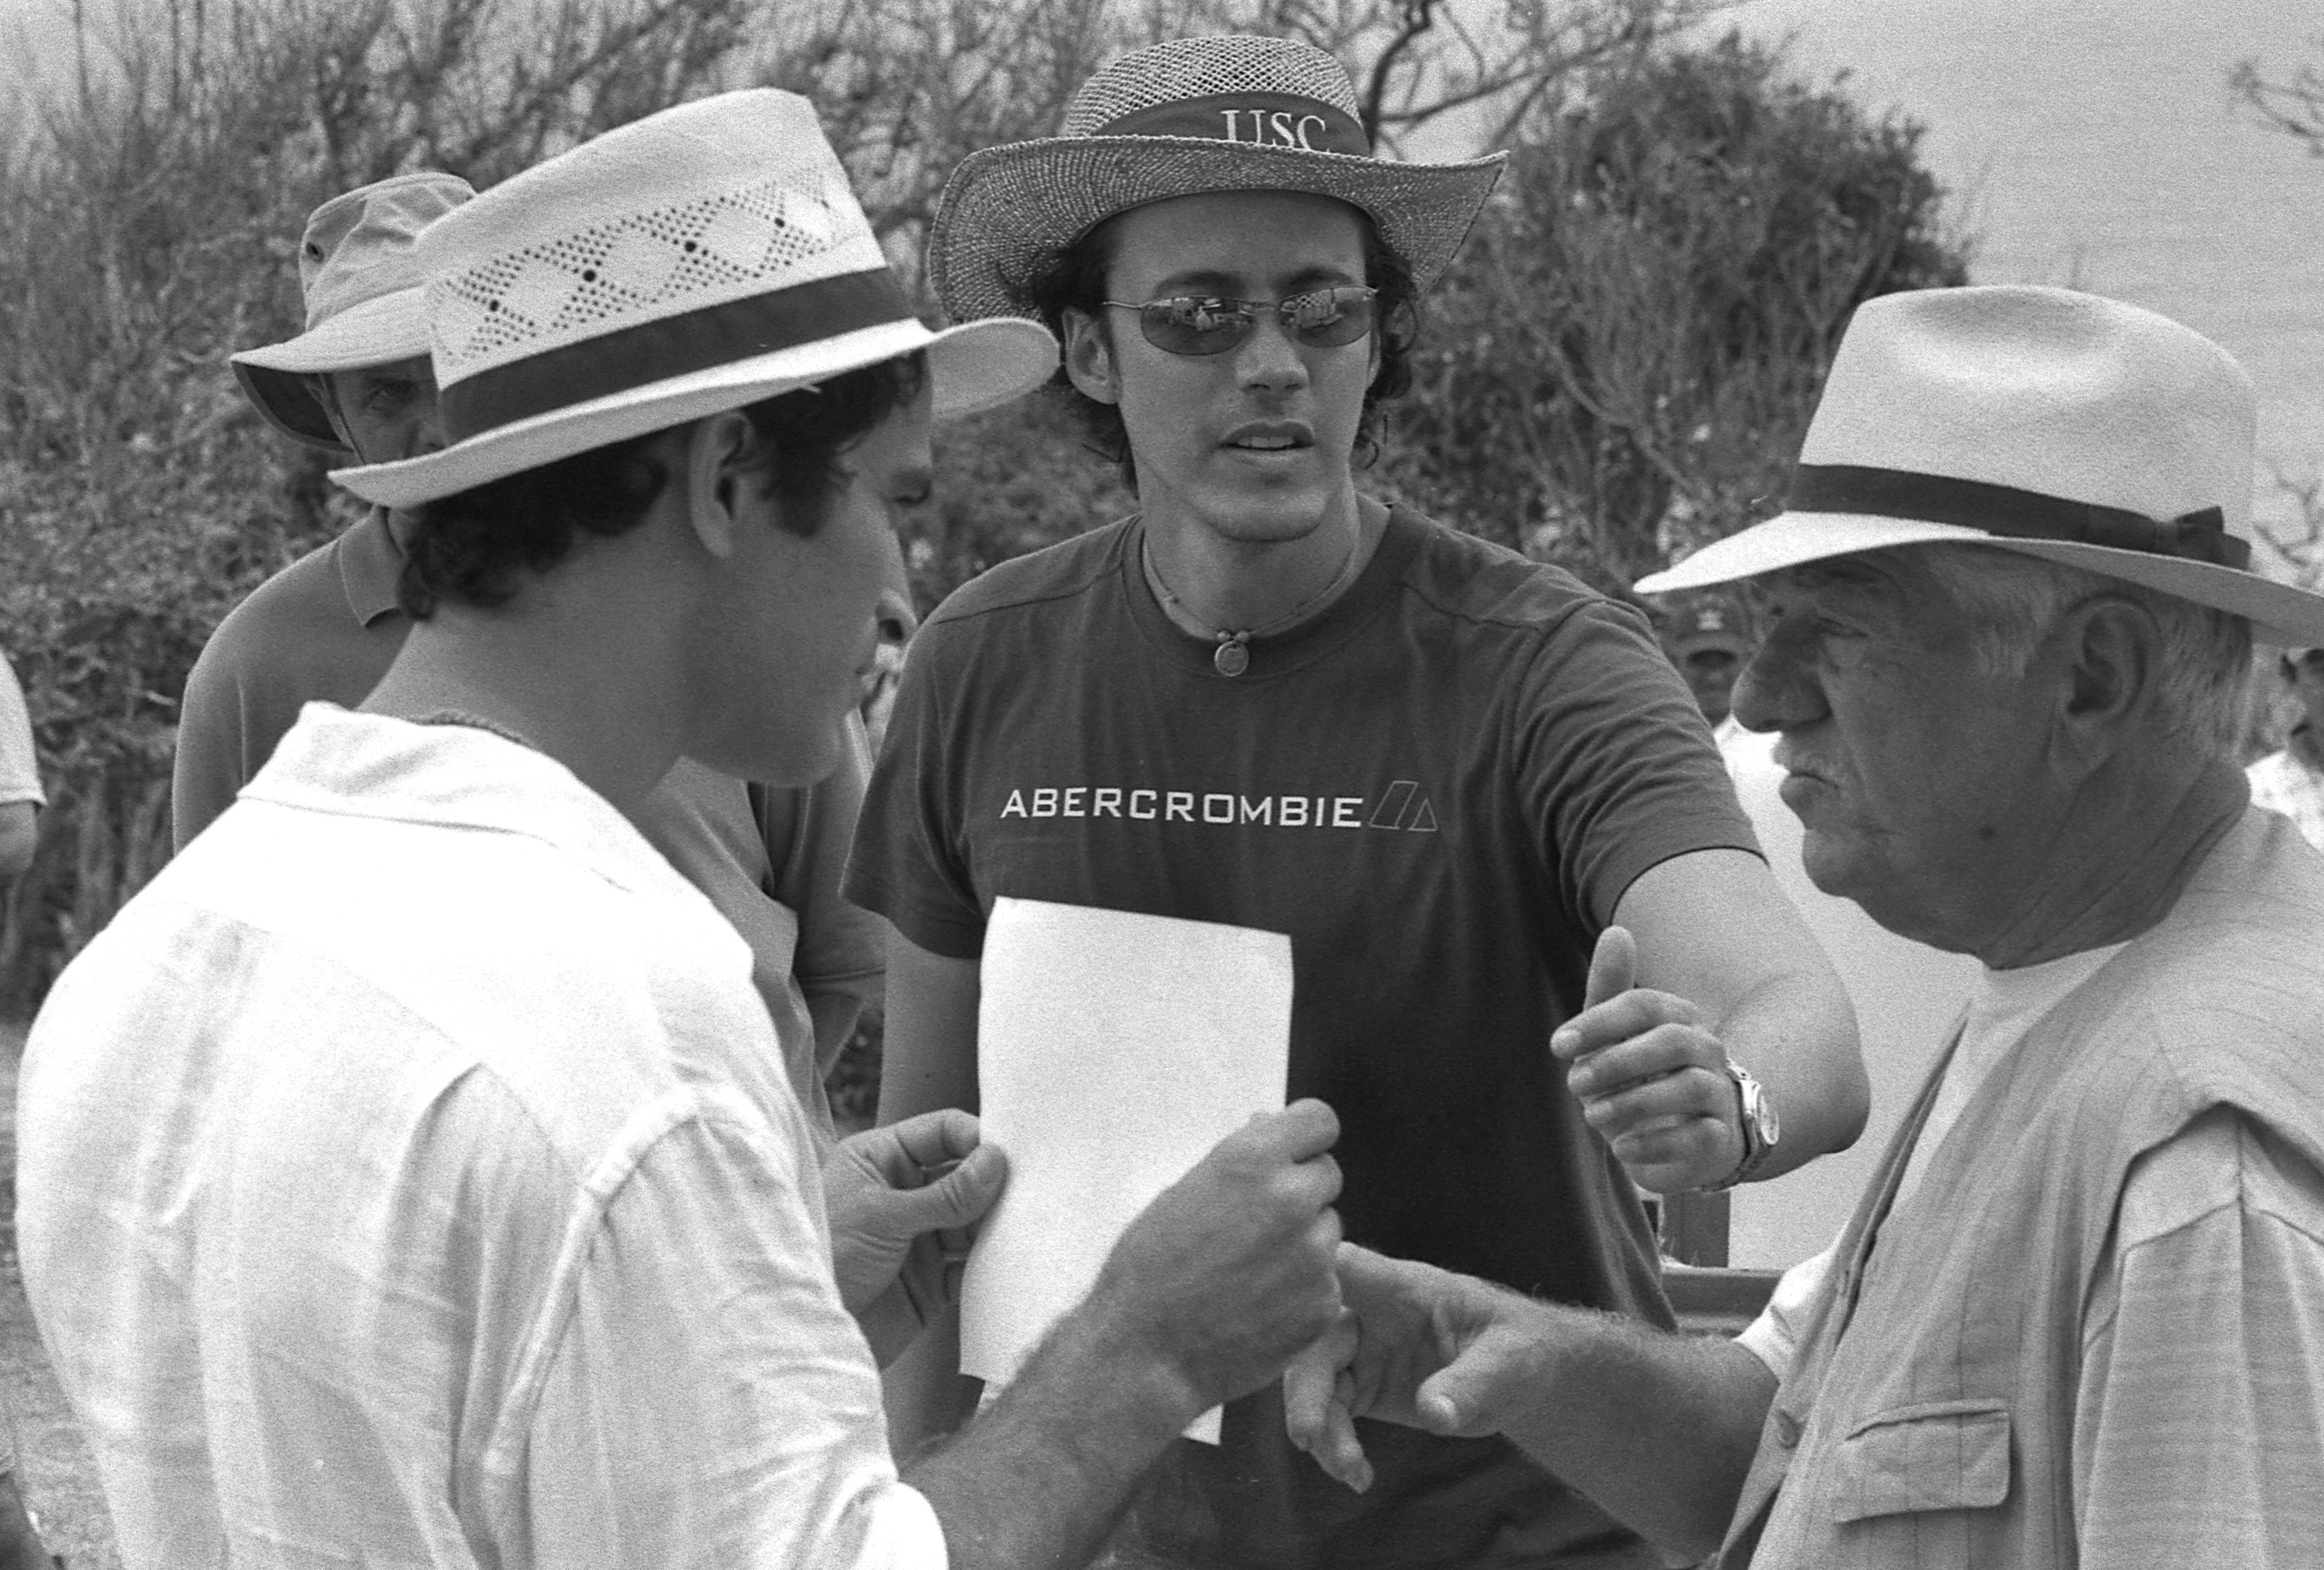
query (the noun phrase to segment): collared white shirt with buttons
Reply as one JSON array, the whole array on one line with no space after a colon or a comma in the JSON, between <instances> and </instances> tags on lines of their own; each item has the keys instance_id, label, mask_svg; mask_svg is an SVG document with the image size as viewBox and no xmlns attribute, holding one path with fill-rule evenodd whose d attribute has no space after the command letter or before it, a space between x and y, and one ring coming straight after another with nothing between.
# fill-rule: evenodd
<instances>
[{"instance_id":1,"label":"collared white shirt with buttons","mask_svg":"<svg viewBox=\"0 0 2324 1570\"><path fill-rule=\"evenodd\" d=\"M238 802L135 899L59 981L29 1039L20 1085L19 1251L35 1317L96 1455L127 1565L415 1566L944 1566L941 1528L889 1458L874 1363L834 1287L815 1151L733 929L608 806L553 760L484 732L310 706Z\"/></svg>"}]
</instances>

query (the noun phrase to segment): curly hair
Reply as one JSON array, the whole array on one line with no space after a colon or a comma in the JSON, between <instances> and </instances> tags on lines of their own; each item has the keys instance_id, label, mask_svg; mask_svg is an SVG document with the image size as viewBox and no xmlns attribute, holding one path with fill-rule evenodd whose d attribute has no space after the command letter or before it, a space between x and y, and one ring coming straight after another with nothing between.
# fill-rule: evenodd
<instances>
[{"instance_id":1,"label":"curly hair","mask_svg":"<svg viewBox=\"0 0 2324 1570\"><path fill-rule=\"evenodd\" d=\"M1408 392L1412 382L1410 357L1419 332L1418 295L1409 267L1380 237L1370 215L1355 208L1360 222L1366 283L1377 290L1379 364L1366 390L1354 451L1359 466L1367 466L1378 456L1380 406ZM1041 319L1062 344L1065 340L1065 314L1070 307L1102 320L1108 272L1116 255L1118 213L1088 229L1048 261L1026 284L1026 294ZM1093 400L1074 387L1062 365L1043 391L1071 411L1089 448L1118 466L1125 483L1135 488L1136 470L1126 428L1118 406Z\"/></svg>"},{"instance_id":2,"label":"curly hair","mask_svg":"<svg viewBox=\"0 0 2324 1570\"><path fill-rule=\"evenodd\" d=\"M493 609L516 594L521 573L544 573L565 557L581 532L615 538L638 525L671 476L657 448L668 431L658 431L590 450L425 503L415 513L398 586L399 606L415 620L425 620L444 601ZM754 436L752 469L763 479L763 494L777 503L781 525L804 537L816 533L845 476L836 462L839 453L917 396L927 374L926 356L918 353L844 373L816 386L795 390L742 407Z\"/></svg>"}]
</instances>

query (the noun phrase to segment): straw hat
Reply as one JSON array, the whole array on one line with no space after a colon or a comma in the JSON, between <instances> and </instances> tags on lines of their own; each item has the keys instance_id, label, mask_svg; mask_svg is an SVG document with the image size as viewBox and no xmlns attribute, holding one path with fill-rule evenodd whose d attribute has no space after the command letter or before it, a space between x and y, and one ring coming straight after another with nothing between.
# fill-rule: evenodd
<instances>
[{"instance_id":1,"label":"straw hat","mask_svg":"<svg viewBox=\"0 0 2324 1570\"><path fill-rule=\"evenodd\" d=\"M1785 513L1711 545L1635 586L1648 595L1748 577L1833 556L1914 542L1956 541L2020 552L2107 575L2247 618L2261 641L2301 645L2324 642L2324 597L2275 582L2252 568L2250 512L2256 409L2249 377L2218 345L2163 316L2107 299L2062 289L2010 286L1930 290L1879 297L1860 307L1848 328L1803 444Z\"/></svg>"},{"instance_id":2,"label":"straw hat","mask_svg":"<svg viewBox=\"0 0 2324 1570\"><path fill-rule=\"evenodd\" d=\"M956 415L1005 402L1043 383L1056 368L1056 344L1043 328L1025 322L977 323L933 333L913 313L807 101L792 93L756 88L685 104L610 132L494 187L425 232L418 246L446 448L421 457L333 472L332 478L371 502L406 508L595 448L697 420L918 350L927 353L936 412Z\"/></svg>"},{"instance_id":3,"label":"straw hat","mask_svg":"<svg viewBox=\"0 0 2324 1570\"><path fill-rule=\"evenodd\" d=\"M932 225L928 250L929 276L940 301L955 320L1036 313L1024 291L1041 268L1090 227L1122 210L1168 198L1216 191L1286 190L1333 197L1364 210L1425 291L1450 263L1501 171L1507 153L1450 164L1407 164L1375 158L1347 73L1331 55L1301 42L1253 35L1175 40L1131 52L1104 68L1074 95L1057 136L982 150L964 160L948 180Z\"/></svg>"},{"instance_id":4,"label":"straw hat","mask_svg":"<svg viewBox=\"0 0 2324 1570\"><path fill-rule=\"evenodd\" d=\"M309 384L309 376L400 362L426 355L429 350L420 269L413 252L419 234L435 219L474 198L467 181L446 173L424 171L396 176L336 197L316 209L308 221L298 254L307 329L294 338L234 355L229 361L245 394L272 425L302 442L342 452L346 450Z\"/></svg>"}]
</instances>

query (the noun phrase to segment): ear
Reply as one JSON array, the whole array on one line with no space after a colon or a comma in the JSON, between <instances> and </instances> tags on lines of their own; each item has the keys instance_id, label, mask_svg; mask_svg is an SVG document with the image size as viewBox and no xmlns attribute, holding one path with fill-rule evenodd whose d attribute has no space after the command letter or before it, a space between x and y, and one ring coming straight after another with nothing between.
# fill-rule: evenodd
<instances>
[{"instance_id":1,"label":"ear","mask_svg":"<svg viewBox=\"0 0 2324 1570\"><path fill-rule=\"evenodd\" d=\"M1061 319L1065 332L1063 365L1070 381L1083 394L1100 403L1113 404L1120 402L1113 351L1107 322L1095 314L1068 306Z\"/></svg>"},{"instance_id":2,"label":"ear","mask_svg":"<svg viewBox=\"0 0 2324 1570\"><path fill-rule=\"evenodd\" d=\"M2120 739L2124 725L2149 707L2154 683L2160 674L2163 630L2147 609L2126 598L2103 596L2070 609L2061 630L2064 657L2071 661L2061 717L2063 734L2078 743L2076 750L2095 757L2110 750Z\"/></svg>"},{"instance_id":3,"label":"ear","mask_svg":"<svg viewBox=\"0 0 2324 1570\"><path fill-rule=\"evenodd\" d=\"M741 522L736 511L740 486L752 483L754 476L743 471L752 446L752 434L747 417L738 411L729 411L697 421L690 431L684 452L687 522L696 540L711 556L724 560L737 549Z\"/></svg>"}]
</instances>

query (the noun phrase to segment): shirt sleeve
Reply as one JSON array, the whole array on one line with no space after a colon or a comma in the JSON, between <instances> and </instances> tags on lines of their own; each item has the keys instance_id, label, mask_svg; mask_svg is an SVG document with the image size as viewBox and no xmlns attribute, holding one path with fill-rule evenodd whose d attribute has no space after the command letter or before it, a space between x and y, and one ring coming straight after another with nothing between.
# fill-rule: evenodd
<instances>
[{"instance_id":1,"label":"shirt sleeve","mask_svg":"<svg viewBox=\"0 0 2324 1570\"><path fill-rule=\"evenodd\" d=\"M2115 1239L2086 1310L2073 1456L2078 1528L2085 1570L2186 1564L2287 1569L2324 1564L2324 1174L2246 1113L2223 1106L2206 1113L2133 1166L2120 1205Z\"/></svg>"},{"instance_id":2,"label":"shirt sleeve","mask_svg":"<svg viewBox=\"0 0 2324 1570\"><path fill-rule=\"evenodd\" d=\"M860 716L850 715L845 723L839 764L828 777L806 790L763 789L757 804L770 868L770 893L798 914L800 932L793 968L802 992L810 999L836 994L865 1005L878 1002L884 980L886 932L879 918L844 897L842 885L850 848L864 799L872 762Z\"/></svg>"},{"instance_id":3,"label":"shirt sleeve","mask_svg":"<svg viewBox=\"0 0 2324 1570\"><path fill-rule=\"evenodd\" d=\"M38 771L36 750L25 699L11 665L0 655L0 804L27 802L38 805L46 802Z\"/></svg>"},{"instance_id":4,"label":"shirt sleeve","mask_svg":"<svg viewBox=\"0 0 2324 1570\"><path fill-rule=\"evenodd\" d=\"M517 1516L529 1545L521 1562L580 1570L670 1570L743 1565L823 1570L944 1570L948 1561L940 1526L926 1499L899 1479L888 1449L878 1372L833 1283L826 1240L795 1173L768 1144L763 1124L714 1113L683 1122L656 1141L609 1200L577 1270L572 1303L525 1429Z\"/></svg>"},{"instance_id":5,"label":"shirt sleeve","mask_svg":"<svg viewBox=\"0 0 2324 1570\"><path fill-rule=\"evenodd\" d=\"M899 679L885 739L869 783L844 887L850 899L883 917L917 947L949 958L979 958L986 920L957 834L959 810L953 786L969 771L959 758L947 756L949 735L938 674L962 662L959 651L940 648L954 632L941 618L920 630Z\"/></svg>"},{"instance_id":6,"label":"shirt sleeve","mask_svg":"<svg viewBox=\"0 0 2324 1570\"><path fill-rule=\"evenodd\" d=\"M1824 1251L1785 1270L1760 1316L1735 1339L1759 1358L1779 1382L1787 1377L1815 1298L1831 1272L1839 1247L1837 1240Z\"/></svg>"},{"instance_id":7,"label":"shirt sleeve","mask_svg":"<svg viewBox=\"0 0 2324 1570\"><path fill-rule=\"evenodd\" d=\"M1705 849L1738 848L1759 855L1759 846L1698 706L1636 614L1595 599L1577 608L1549 631L1527 671L1513 724L1525 804L1544 865L1554 880L1568 919L1577 930L1594 932L1609 922L1623 892L1639 874L1674 856Z\"/></svg>"}]
</instances>

